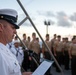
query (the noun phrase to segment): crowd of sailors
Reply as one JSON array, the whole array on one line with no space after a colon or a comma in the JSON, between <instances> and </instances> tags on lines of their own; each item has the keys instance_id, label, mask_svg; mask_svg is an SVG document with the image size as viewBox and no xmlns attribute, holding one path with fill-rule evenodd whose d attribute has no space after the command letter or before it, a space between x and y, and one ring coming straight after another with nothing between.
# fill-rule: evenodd
<instances>
[{"instance_id":1,"label":"crowd of sailors","mask_svg":"<svg viewBox=\"0 0 76 75\"><path fill-rule=\"evenodd\" d=\"M24 69L26 71L28 71L30 69L33 73L35 70L42 61L41 58L47 59L48 60L53 61L52 57L51 56L44 43L40 43L39 39L40 38L36 37L36 33L32 33L32 41L29 35L27 38L27 36L24 32L23 37L24 38L20 41L16 35L10 44L9 42L7 45L7 46L15 56L16 56L19 63L23 70ZM70 37L61 37L61 35L54 34L53 38L50 40L50 36L51 35L47 34L45 36L46 39L44 40L47 45L52 53L56 59L58 63L60 66L63 65L65 70L67 70L67 72L70 68L71 66L71 72L72 74L70 75L76 75L76 36L74 35L71 40L70 42L68 38ZM54 62L53 65L56 69L57 72L61 72L60 71L56 64ZM51 68L49 68L49 69L46 73L46 75L51 75ZM36 61L34 60L35 58L36 60ZM71 65L70 63L71 60Z\"/></svg>"}]
</instances>

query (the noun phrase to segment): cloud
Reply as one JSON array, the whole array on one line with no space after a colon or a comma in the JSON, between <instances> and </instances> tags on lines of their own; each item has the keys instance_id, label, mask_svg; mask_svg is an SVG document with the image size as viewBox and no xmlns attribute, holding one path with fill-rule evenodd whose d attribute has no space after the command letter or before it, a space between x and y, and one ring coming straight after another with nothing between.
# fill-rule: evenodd
<instances>
[{"instance_id":1,"label":"cloud","mask_svg":"<svg viewBox=\"0 0 76 75\"><path fill-rule=\"evenodd\" d=\"M66 13L64 12L57 12L57 21L58 19L57 24L58 26L67 27L71 27L72 24L70 22Z\"/></svg>"},{"instance_id":2,"label":"cloud","mask_svg":"<svg viewBox=\"0 0 76 75\"><path fill-rule=\"evenodd\" d=\"M57 24L58 26L67 27L71 27L72 24L68 21L63 19L59 20L58 20Z\"/></svg>"},{"instance_id":3,"label":"cloud","mask_svg":"<svg viewBox=\"0 0 76 75\"><path fill-rule=\"evenodd\" d=\"M72 21L76 21L76 11L74 14L70 16L70 20Z\"/></svg>"},{"instance_id":4,"label":"cloud","mask_svg":"<svg viewBox=\"0 0 76 75\"><path fill-rule=\"evenodd\" d=\"M43 17L46 17L48 19L48 21L46 20L47 24L49 20L51 26L52 25L55 24L57 22L57 24L58 26L62 26L62 27L71 27L73 25L71 24L67 15L65 12L61 11L61 12L58 12L54 14L53 12L50 11L47 11L47 12L40 12L39 10L37 13L38 13L39 16L43 16ZM26 17L26 15L22 14L19 15L19 20L18 21L19 24ZM23 26L32 26L30 22L27 20L23 24ZM33 17L33 15L31 15L31 18L33 22L36 22L37 19L37 17ZM71 20L73 20L73 17L76 16L76 13L74 13L75 14L70 17ZM36 24L37 25L38 23ZM52 20L52 19L54 19ZM76 18L76 17L75 18ZM75 20L75 19L74 19ZM57 21L56 21L57 20ZM56 21L56 22L55 21Z\"/></svg>"},{"instance_id":5,"label":"cloud","mask_svg":"<svg viewBox=\"0 0 76 75\"><path fill-rule=\"evenodd\" d=\"M55 22L51 20L50 21L51 25L55 24Z\"/></svg>"},{"instance_id":6,"label":"cloud","mask_svg":"<svg viewBox=\"0 0 76 75\"><path fill-rule=\"evenodd\" d=\"M58 16L64 17L62 16L67 16L65 12L61 11L62 12L57 12Z\"/></svg>"},{"instance_id":7,"label":"cloud","mask_svg":"<svg viewBox=\"0 0 76 75\"><path fill-rule=\"evenodd\" d=\"M37 11L38 15L41 15L47 17L55 17L55 14L54 13L50 11L45 11L47 12L43 11L44 12L40 11Z\"/></svg>"},{"instance_id":8,"label":"cloud","mask_svg":"<svg viewBox=\"0 0 76 75\"><path fill-rule=\"evenodd\" d=\"M68 19L68 17L66 13L61 11L62 12L57 12L57 17L56 15L57 19Z\"/></svg>"}]
</instances>

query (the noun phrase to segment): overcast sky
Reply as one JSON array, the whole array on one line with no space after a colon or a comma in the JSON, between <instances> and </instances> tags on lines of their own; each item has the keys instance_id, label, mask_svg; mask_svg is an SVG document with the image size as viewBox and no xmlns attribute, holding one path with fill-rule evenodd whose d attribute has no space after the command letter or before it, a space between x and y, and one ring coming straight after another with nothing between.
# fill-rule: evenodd
<instances>
[{"instance_id":1,"label":"overcast sky","mask_svg":"<svg viewBox=\"0 0 76 75\"><path fill-rule=\"evenodd\" d=\"M75 31L76 27L76 0L20 0L25 8L27 12L31 18L37 28L42 36L44 37L46 33L46 27L44 23L45 19L48 23L49 20L51 24L49 27L48 31L51 37L54 33L55 33L66 36L68 35L68 36L76 34L76 29ZM19 18L18 19L18 23L22 21L26 16L22 10L17 2L17 0L0 0L0 9L5 8L10 8L14 9L18 11ZM21 28L18 30L18 34L26 33L27 35L31 35L31 33L35 31L34 29L28 20L22 25L21 24Z\"/></svg>"}]
</instances>

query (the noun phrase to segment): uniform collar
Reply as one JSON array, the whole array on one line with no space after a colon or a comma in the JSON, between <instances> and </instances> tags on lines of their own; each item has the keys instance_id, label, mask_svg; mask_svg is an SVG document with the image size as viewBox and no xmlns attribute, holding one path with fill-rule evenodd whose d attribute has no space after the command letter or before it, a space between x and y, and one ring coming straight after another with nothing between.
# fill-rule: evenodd
<instances>
[{"instance_id":1,"label":"uniform collar","mask_svg":"<svg viewBox=\"0 0 76 75\"><path fill-rule=\"evenodd\" d=\"M0 49L3 50L1 51L10 55L12 55L12 54L8 47L5 45L1 43L0 44Z\"/></svg>"}]
</instances>

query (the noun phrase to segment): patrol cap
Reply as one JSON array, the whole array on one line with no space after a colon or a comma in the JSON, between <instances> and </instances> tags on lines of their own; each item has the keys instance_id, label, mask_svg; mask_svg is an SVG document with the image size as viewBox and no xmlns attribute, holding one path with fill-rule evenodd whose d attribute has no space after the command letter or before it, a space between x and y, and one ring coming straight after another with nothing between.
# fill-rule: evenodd
<instances>
[{"instance_id":1,"label":"patrol cap","mask_svg":"<svg viewBox=\"0 0 76 75\"><path fill-rule=\"evenodd\" d=\"M17 22L18 14L16 10L12 9L0 9L0 19L6 20L8 22L15 26L16 29L19 29L19 26L15 23Z\"/></svg>"}]
</instances>

